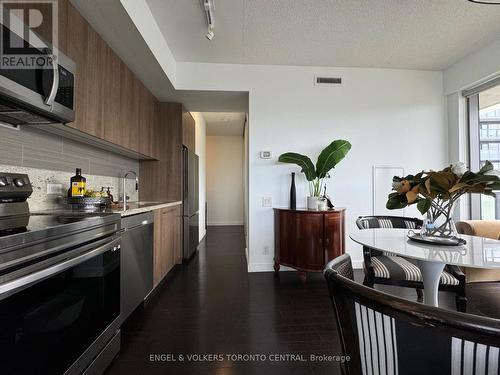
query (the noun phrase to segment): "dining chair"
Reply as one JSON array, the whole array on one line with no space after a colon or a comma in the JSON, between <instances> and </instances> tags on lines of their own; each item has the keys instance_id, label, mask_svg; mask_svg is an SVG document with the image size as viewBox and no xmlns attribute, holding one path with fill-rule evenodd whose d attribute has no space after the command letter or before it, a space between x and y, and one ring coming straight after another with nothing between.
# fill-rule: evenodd
<instances>
[{"instance_id":1,"label":"dining chair","mask_svg":"<svg viewBox=\"0 0 500 375\"><path fill-rule=\"evenodd\" d=\"M354 282L351 260L349 254L344 254L329 262L324 271L335 315L336 322L342 345L342 355L350 358L341 364L342 373L346 375L364 375L369 374L392 375L451 374L470 375L475 374L500 375L500 320L441 309L400 298Z\"/></svg>"},{"instance_id":2,"label":"dining chair","mask_svg":"<svg viewBox=\"0 0 500 375\"><path fill-rule=\"evenodd\" d=\"M416 289L417 297L419 301L423 301L423 296L422 289L424 288L420 269L413 261L406 258L394 255L364 246L363 248L364 268L365 275L363 284L372 288L376 284L391 285L412 288ZM388 228L398 228L419 230L423 222L419 218L414 218L395 216L361 216L355 221L359 229ZM454 292L456 296L456 306L458 311L466 312L465 276L460 268L456 266L447 265L441 276L439 290Z\"/></svg>"}]
</instances>

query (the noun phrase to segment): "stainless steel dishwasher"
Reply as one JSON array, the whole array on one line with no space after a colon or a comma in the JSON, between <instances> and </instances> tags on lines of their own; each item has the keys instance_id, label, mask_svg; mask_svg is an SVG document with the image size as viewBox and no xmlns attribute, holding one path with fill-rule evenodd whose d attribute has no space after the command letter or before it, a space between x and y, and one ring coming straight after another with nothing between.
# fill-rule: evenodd
<instances>
[{"instance_id":1,"label":"stainless steel dishwasher","mask_svg":"<svg viewBox=\"0 0 500 375\"><path fill-rule=\"evenodd\" d=\"M153 253L154 217L152 212L148 212L122 218L121 271L121 323L141 304L148 293L152 290L153 284Z\"/></svg>"}]
</instances>

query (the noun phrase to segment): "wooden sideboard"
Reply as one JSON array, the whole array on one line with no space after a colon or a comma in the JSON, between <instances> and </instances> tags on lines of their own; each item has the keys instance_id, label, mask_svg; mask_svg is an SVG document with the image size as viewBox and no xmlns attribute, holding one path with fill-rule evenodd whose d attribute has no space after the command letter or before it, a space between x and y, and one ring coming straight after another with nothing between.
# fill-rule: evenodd
<instances>
[{"instance_id":1,"label":"wooden sideboard","mask_svg":"<svg viewBox=\"0 0 500 375\"><path fill-rule=\"evenodd\" d=\"M281 209L277 208L274 210L275 232L275 247L274 268L277 273L282 265L298 269L301 280L305 283L306 277L306 272L322 272L325 266L329 261L345 252L345 208L337 208L326 211L300 210Z\"/></svg>"}]
</instances>

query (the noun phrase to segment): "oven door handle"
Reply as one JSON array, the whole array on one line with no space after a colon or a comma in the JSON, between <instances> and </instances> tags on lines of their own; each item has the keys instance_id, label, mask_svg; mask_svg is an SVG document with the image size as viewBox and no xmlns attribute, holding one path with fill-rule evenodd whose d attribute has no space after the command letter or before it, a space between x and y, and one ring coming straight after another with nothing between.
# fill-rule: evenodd
<instances>
[{"instance_id":1,"label":"oven door handle","mask_svg":"<svg viewBox=\"0 0 500 375\"><path fill-rule=\"evenodd\" d=\"M75 257L56 264L38 271L0 285L0 299L5 298L4 294L8 292L9 296L19 290L50 277L55 274L59 273L82 263L94 257L109 251L116 251L120 249L120 244L121 238L119 237L107 243L92 250Z\"/></svg>"}]
</instances>

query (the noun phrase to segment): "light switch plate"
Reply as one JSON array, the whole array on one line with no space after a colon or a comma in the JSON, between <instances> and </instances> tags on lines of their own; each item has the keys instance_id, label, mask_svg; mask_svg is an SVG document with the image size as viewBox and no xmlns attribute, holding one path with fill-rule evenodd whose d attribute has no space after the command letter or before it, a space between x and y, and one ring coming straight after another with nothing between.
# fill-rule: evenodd
<instances>
[{"instance_id":1,"label":"light switch plate","mask_svg":"<svg viewBox=\"0 0 500 375\"><path fill-rule=\"evenodd\" d=\"M263 159L271 159L272 157L272 152L270 151L261 151L260 154L260 158Z\"/></svg>"},{"instance_id":2,"label":"light switch plate","mask_svg":"<svg viewBox=\"0 0 500 375\"><path fill-rule=\"evenodd\" d=\"M272 207L272 197L262 197L262 207Z\"/></svg>"},{"instance_id":3,"label":"light switch plate","mask_svg":"<svg viewBox=\"0 0 500 375\"><path fill-rule=\"evenodd\" d=\"M53 195L51 194L57 195L62 194L62 184L52 183L47 183L47 194L49 195Z\"/></svg>"}]
</instances>

